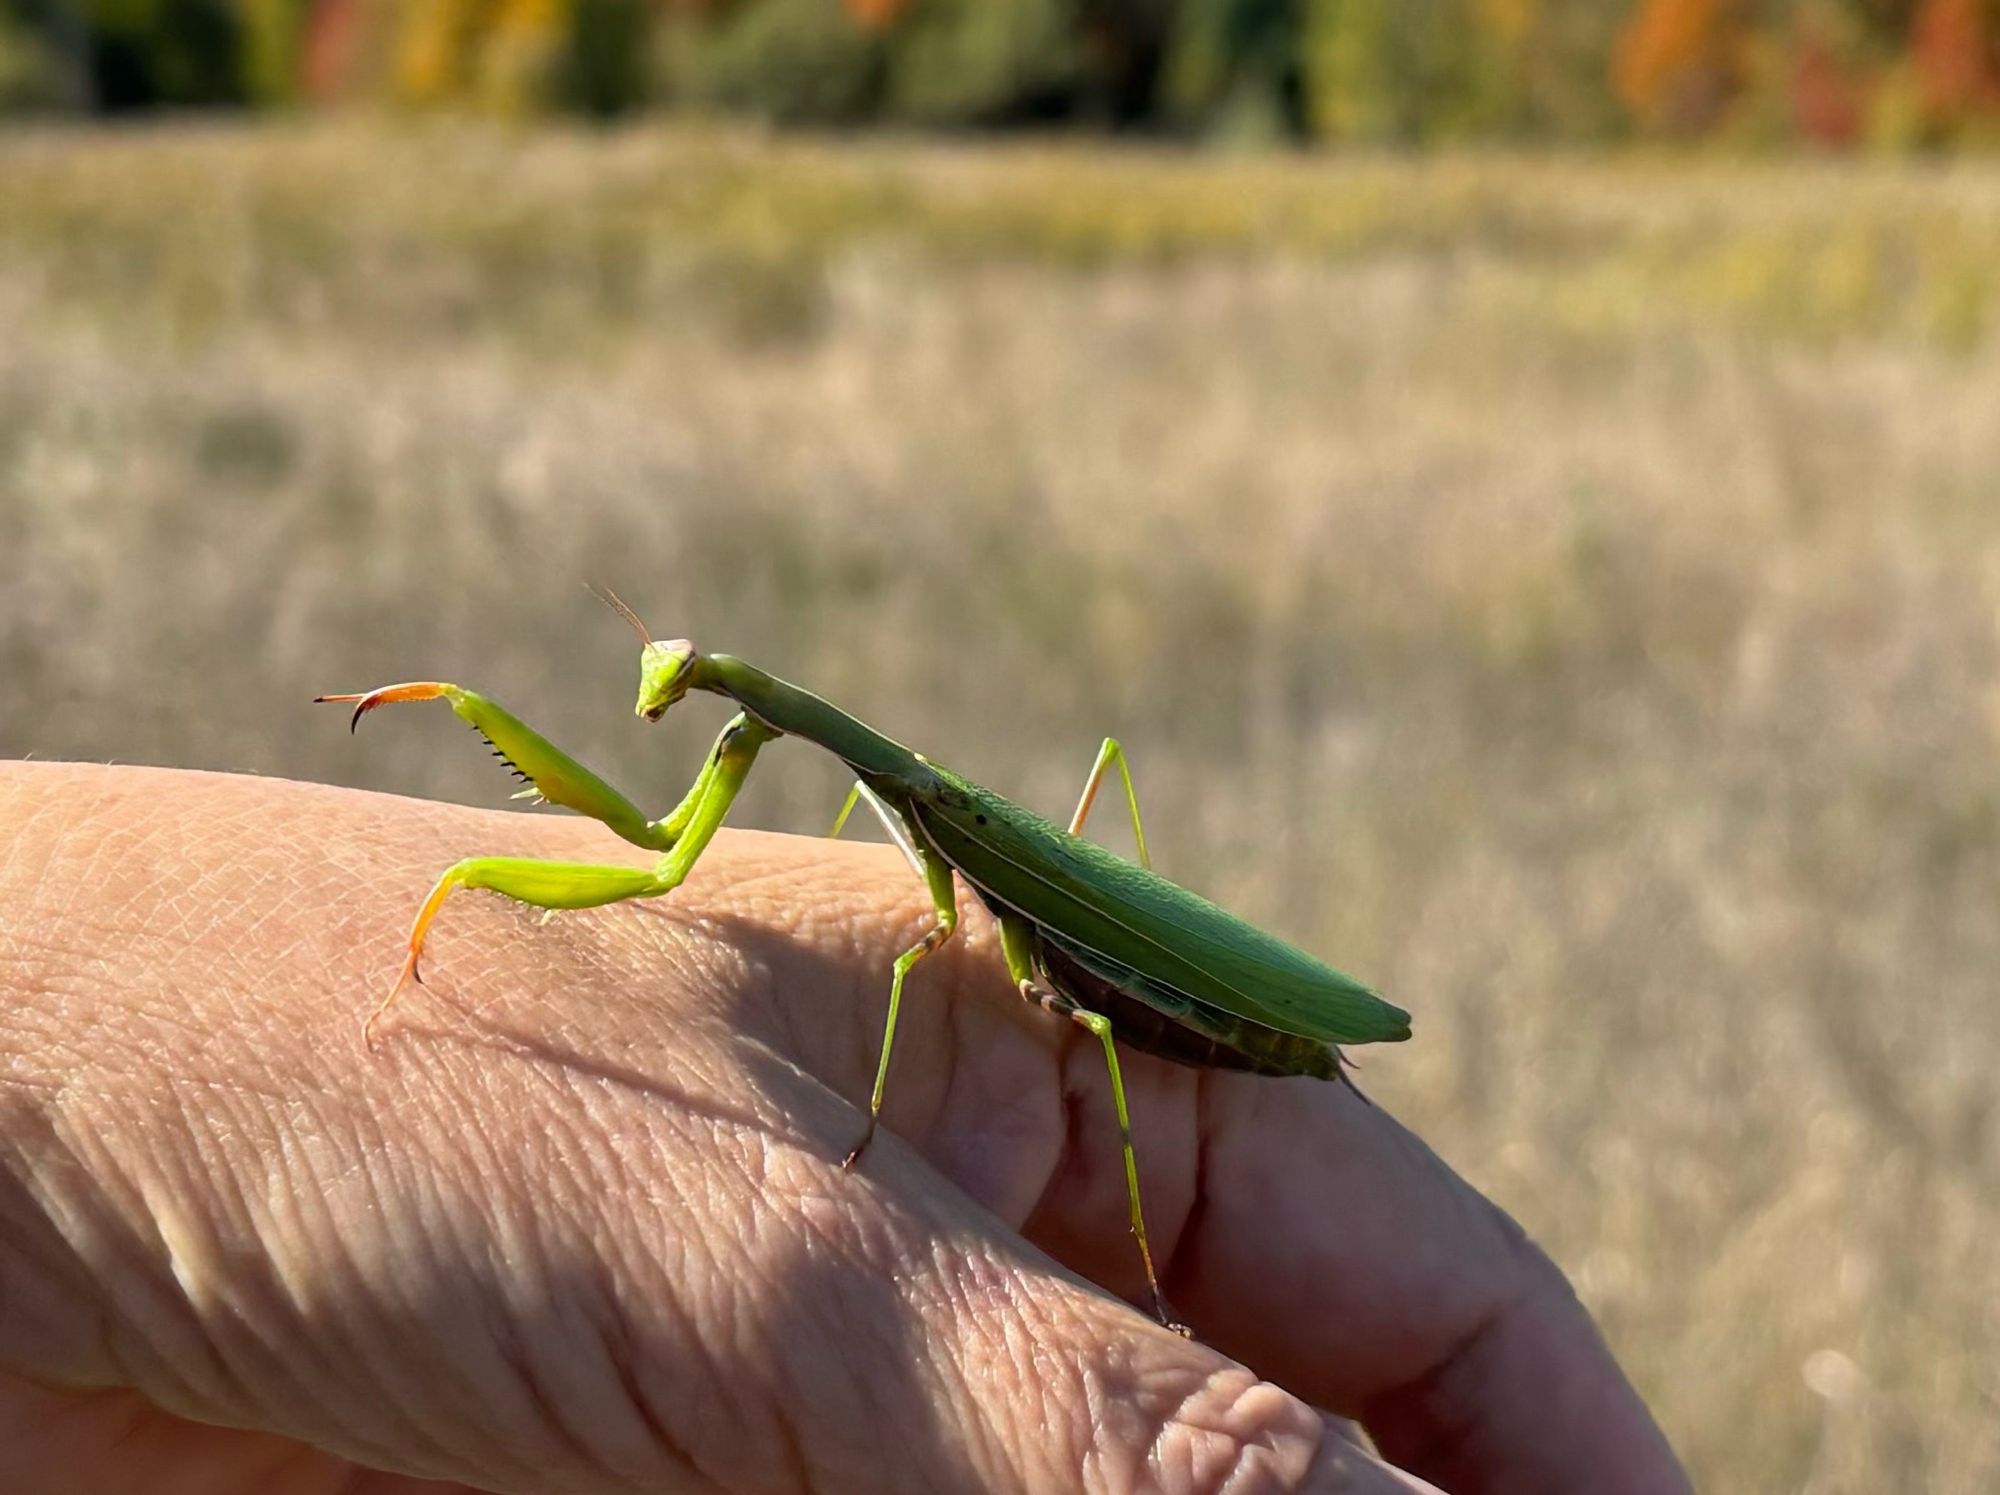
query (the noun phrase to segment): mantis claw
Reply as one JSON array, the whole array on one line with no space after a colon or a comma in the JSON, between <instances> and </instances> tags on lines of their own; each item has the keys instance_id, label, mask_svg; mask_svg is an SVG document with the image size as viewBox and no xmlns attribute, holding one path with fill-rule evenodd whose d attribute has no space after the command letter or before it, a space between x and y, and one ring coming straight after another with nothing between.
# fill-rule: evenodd
<instances>
[{"instance_id":1,"label":"mantis claw","mask_svg":"<svg viewBox=\"0 0 2000 1495\"><path fill-rule=\"evenodd\" d=\"M852 1172L859 1162L871 1143L876 1130L877 1117L871 1114L868 1124L861 1138L843 1159L841 1166L843 1173Z\"/></svg>"},{"instance_id":2,"label":"mantis claw","mask_svg":"<svg viewBox=\"0 0 2000 1495\"><path fill-rule=\"evenodd\" d=\"M424 984L419 969L419 948L413 946L404 964L390 989L362 1024L362 1040L365 1048L372 1054L377 1052L375 1032L378 1023L386 1014L407 983Z\"/></svg>"},{"instance_id":3,"label":"mantis claw","mask_svg":"<svg viewBox=\"0 0 2000 1495\"><path fill-rule=\"evenodd\" d=\"M314 703L356 703L350 718L350 734L355 733L362 715L379 706L397 702L431 700L444 695L453 688L442 682L412 682L378 688L367 692L324 694L314 698Z\"/></svg>"}]
</instances>

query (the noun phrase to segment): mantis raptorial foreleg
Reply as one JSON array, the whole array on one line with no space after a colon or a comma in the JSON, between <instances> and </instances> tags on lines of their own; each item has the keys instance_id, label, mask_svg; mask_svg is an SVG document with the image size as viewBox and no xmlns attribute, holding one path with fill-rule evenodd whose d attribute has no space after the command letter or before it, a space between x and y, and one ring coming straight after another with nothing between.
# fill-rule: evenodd
<instances>
[{"instance_id":1,"label":"mantis raptorial foreleg","mask_svg":"<svg viewBox=\"0 0 2000 1495\"><path fill-rule=\"evenodd\" d=\"M502 763L543 799L598 820L622 838L648 849L670 850L688 822L704 788L708 768L673 811L659 820L649 820L629 799L586 766L557 747L492 700L448 682L412 682L363 692L316 696L316 702L355 702L349 725L355 728L364 714L386 704L442 699L486 740Z\"/></svg>"},{"instance_id":2,"label":"mantis raptorial foreleg","mask_svg":"<svg viewBox=\"0 0 2000 1495\"><path fill-rule=\"evenodd\" d=\"M502 759L547 799L597 819L629 841L665 853L651 870L511 857L469 857L446 870L421 906L410 933L406 960L390 990L363 1023L363 1037L371 1046L374 1029L408 981L420 980L419 961L428 931L446 897L457 888L483 888L546 910L589 908L631 899L661 896L680 886L720 826L763 744L782 734L745 712L726 725L687 795L667 817L649 822L624 795L491 701L446 682L427 682L390 687L365 694L319 698L356 701L355 719L376 706L399 701L445 699L489 741Z\"/></svg>"},{"instance_id":3,"label":"mantis raptorial foreleg","mask_svg":"<svg viewBox=\"0 0 2000 1495\"><path fill-rule=\"evenodd\" d=\"M1131 1230L1138 1246L1154 1310L1161 1323L1184 1335L1190 1332L1171 1313L1160 1285L1145 1226L1128 1105L1109 1018L1087 1009L1041 980L1035 956L1035 934L1032 925L1017 917L1004 915L999 922L1003 956L1022 996L1049 1011L1067 1017L1091 1033L1100 1042L1108 1070L1128 1191Z\"/></svg>"}]
</instances>

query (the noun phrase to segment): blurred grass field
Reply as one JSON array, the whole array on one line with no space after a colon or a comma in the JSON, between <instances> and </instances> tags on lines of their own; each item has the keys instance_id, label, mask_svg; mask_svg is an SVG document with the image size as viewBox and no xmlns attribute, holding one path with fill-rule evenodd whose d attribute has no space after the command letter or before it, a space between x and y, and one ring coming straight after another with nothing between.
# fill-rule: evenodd
<instances>
[{"instance_id":1,"label":"blurred grass field","mask_svg":"<svg viewBox=\"0 0 2000 1495\"><path fill-rule=\"evenodd\" d=\"M2000 172L1989 166L1454 156L1426 160L1196 157L1138 150L804 141L686 130L607 135L343 126L0 136L0 751L274 772L495 804L514 786L422 712L351 738L309 696L419 674L478 683L661 807L691 775L713 724L633 725L631 638L580 590L586 578L617 585L659 629L746 655L1029 804L1062 808L1107 730L1131 748L1162 869L1375 981L1417 1014L1417 1041L1365 1059L1368 1085L1524 1222L1566 1266L1707 1491L1988 1491L2000 1485L2000 632ZM768 753L736 822L819 832L844 788L816 753Z\"/></svg>"}]
</instances>

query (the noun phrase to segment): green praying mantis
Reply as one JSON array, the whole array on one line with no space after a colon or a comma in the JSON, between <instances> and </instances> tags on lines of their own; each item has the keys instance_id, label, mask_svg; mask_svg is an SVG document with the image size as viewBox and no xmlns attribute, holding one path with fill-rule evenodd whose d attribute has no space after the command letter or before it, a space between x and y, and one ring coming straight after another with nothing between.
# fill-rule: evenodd
<instances>
[{"instance_id":1,"label":"green praying mantis","mask_svg":"<svg viewBox=\"0 0 2000 1495\"><path fill-rule=\"evenodd\" d=\"M656 722L692 689L730 697L742 709L722 730L694 783L668 816L649 820L626 796L494 702L452 683L413 682L315 699L353 703L351 729L367 711L392 703L443 699L542 800L586 814L633 844L662 853L651 869L496 856L468 857L445 870L419 909L397 979L363 1024L364 1042L418 970L423 944L442 903L455 888L484 888L547 910L579 909L668 894L685 880L719 828L764 745L784 735L804 738L838 757L856 780L833 832L837 834L858 800L867 801L929 891L936 917L927 933L893 962L885 1026L865 1128L842 1165L851 1170L865 1153L879 1122L904 984L912 969L951 938L959 922L954 877L962 878L996 918L1008 973L1023 997L1082 1026L1099 1041L1108 1068L1135 1237L1156 1317L1183 1334L1162 1294L1145 1227L1129 1114L1113 1033L1133 1048L1190 1066L1344 1080L1339 1045L1408 1039L1409 1016L1364 985L1151 871L1130 770L1118 742L1106 738L1067 830L900 745L820 698L725 654L703 654L688 640L657 641L622 600L605 597L642 639L637 716ZM1115 766L1132 815L1139 862L1128 862L1080 836L1101 784Z\"/></svg>"}]
</instances>

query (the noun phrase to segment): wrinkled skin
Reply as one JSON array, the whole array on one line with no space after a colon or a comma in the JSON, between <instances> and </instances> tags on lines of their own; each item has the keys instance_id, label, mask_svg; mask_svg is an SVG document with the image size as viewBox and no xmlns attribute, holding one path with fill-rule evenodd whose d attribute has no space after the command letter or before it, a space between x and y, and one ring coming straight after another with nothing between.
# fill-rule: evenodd
<instances>
[{"instance_id":1,"label":"wrinkled skin","mask_svg":"<svg viewBox=\"0 0 2000 1495\"><path fill-rule=\"evenodd\" d=\"M1181 1340L1111 1295L1140 1296L1101 1058L1088 1035L1014 998L982 915L913 980L890 1084L887 1129L856 1173L841 1173L873 1067L890 961L929 917L924 890L888 848L727 832L673 898L553 918L486 895L454 898L431 939L426 973L364 1052L356 1024L397 964L408 916L438 870L467 852L618 859L602 828L281 782L136 769L0 764L0 1487L12 1491L275 1492L533 1491L1376 1490L1579 1491L1659 1495L1685 1488L1671 1456L1559 1274L1513 1225L1393 1120L1339 1085L1193 1072L1134 1055L1126 1061L1150 1220L1169 1297L1205 1342ZM1329 1412L1362 1419L1382 1449L1378 1460Z\"/></svg>"}]
</instances>

